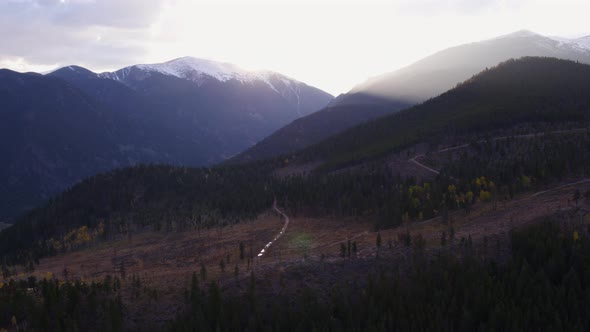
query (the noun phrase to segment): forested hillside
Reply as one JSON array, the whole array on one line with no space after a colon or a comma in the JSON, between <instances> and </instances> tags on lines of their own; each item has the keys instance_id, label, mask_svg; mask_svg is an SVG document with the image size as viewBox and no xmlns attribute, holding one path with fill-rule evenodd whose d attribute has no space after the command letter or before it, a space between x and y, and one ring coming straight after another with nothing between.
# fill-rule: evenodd
<instances>
[{"instance_id":1,"label":"forested hillside","mask_svg":"<svg viewBox=\"0 0 590 332\"><path fill-rule=\"evenodd\" d=\"M439 95L487 68L495 66L509 59L528 56L541 57L550 57L590 64L590 50L584 46L582 40L572 40L541 35L527 30L520 30L512 33L485 40L455 46L439 51L403 68L371 78L357 85L349 92L338 97L332 104L336 105L353 103L362 104L376 100L405 102L412 104L416 104Z\"/></svg>"},{"instance_id":2,"label":"forested hillside","mask_svg":"<svg viewBox=\"0 0 590 332\"><path fill-rule=\"evenodd\" d=\"M82 178L95 174L96 169L106 169L122 163L123 156L115 142L121 139L124 123L114 120L119 118L98 102L58 78L46 77L36 74L22 74L7 70L0 70L0 149L4 162L0 164L0 222L21 214L39 204ZM74 168L65 166L76 164Z\"/></svg>"},{"instance_id":3,"label":"forested hillside","mask_svg":"<svg viewBox=\"0 0 590 332\"><path fill-rule=\"evenodd\" d=\"M298 119L283 127L237 156L230 159L228 163L241 163L272 158L277 156L290 154L314 144L351 127L370 120L393 113L408 106L406 103L389 103L360 105L347 105L329 106L319 111Z\"/></svg>"},{"instance_id":4,"label":"forested hillside","mask_svg":"<svg viewBox=\"0 0 590 332\"><path fill-rule=\"evenodd\" d=\"M134 66L112 73L98 74L78 66L66 66L46 75L0 70L0 152L7 161L0 166L0 222L12 223L14 219L76 183L90 176L117 168L154 163L193 167L208 166L221 162L242 151L289 122L322 108L331 100L332 96L316 88L274 72L253 73L246 71L234 72L234 65L224 64L228 72L218 77L211 73L202 72L203 68L223 66L214 62L191 58L181 58L163 64Z\"/></svg>"},{"instance_id":5,"label":"forested hillside","mask_svg":"<svg viewBox=\"0 0 590 332\"><path fill-rule=\"evenodd\" d=\"M251 278L247 293L240 297L224 297L215 283L209 285L199 284L195 276L190 293L188 310L171 325L172 331L210 330L228 331L238 329L255 330L269 328L288 331L319 330L355 331L359 330L390 331L418 330L423 331L446 331L565 330L588 330L590 321L583 309L590 305L588 274L590 267L586 258L590 253L590 241L587 230L579 225L563 229L558 226L557 221L549 220L513 233L511 237L512 252L506 264L500 266L495 259L477 257L469 244L461 249L464 259L456 259L453 255L443 254L430 263L425 260L424 252L416 249L416 260L410 272L404 274L386 268L355 284L338 284L324 292L307 288L295 295L288 294L267 298L257 294L254 277Z\"/></svg>"},{"instance_id":6,"label":"forested hillside","mask_svg":"<svg viewBox=\"0 0 590 332\"><path fill-rule=\"evenodd\" d=\"M394 113L404 108L418 104L443 93L487 68L493 67L511 58L519 58L524 56L551 57L570 60L590 64L590 51L585 47L582 40L564 40L540 35L530 31L522 30L513 33L482 41L460 45L439 51L408 66L385 74L370 78L354 87L351 91L340 95L321 111L288 124L251 148L240 154L234 161L257 160L302 149L349 128L380 116Z\"/></svg>"},{"instance_id":7,"label":"forested hillside","mask_svg":"<svg viewBox=\"0 0 590 332\"><path fill-rule=\"evenodd\" d=\"M269 325L275 329L390 330L401 329L488 330L522 329L529 326L587 330L589 322L578 310L588 304L585 253L590 247L587 223L590 192L590 131L588 127L590 66L554 59L528 58L510 61L486 71L437 98L403 112L349 130L299 154L245 164L202 168L144 165L115 170L88 178L21 218L18 223L0 232L0 326L75 329L93 329L88 320L101 319L100 329L136 328L144 308L158 300L158 294L147 284L170 290L163 303L151 309L169 308L161 316L170 318L182 311L168 327L174 330L256 330ZM181 280L171 285L161 269L178 270ZM23 280L47 270L62 271L61 276ZM333 290L309 282L310 276L326 279ZM285 285L292 283L307 285L304 291L294 292ZM85 276L105 278L102 284L81 281ZM507 235L509 230L533 223L532 227ZM260 218L272 211L281 211L281 217ZM70 269L77 271L77 282L69 283ZM126 279L127 268L143 273ZM550 217L551 222L541 222L538 216ZM324 234L316 229L333 226ZM301 171L308 164L321 166ZM184 280L195 271L192 281ZM317 252L309 251L312 242ZM66 283L55 282L62 276Z\"/></svg>"},{"instance_id":8,"label":"forested hillside","mask_svg":"<svg viewBox=\"0 0 590 332\"><path fill-rule=\"evenodd\" d=\"M411 249L411 264L402 269L400 262L388 261L387 257L373 259L376 269L353 282L343 280L335 282L331 288L319 289L304 286L296 293L281 284L278 294L269 297L265 286L268 282L253 273L244 281L244 292L229 293L215 280L208 281L206 275L194 273L184 296L185 309L166 328L171 331L215 330L220 331L271 329L288 331L313 330L432 330L455 331L524 329L555 330L587 330L590 322L582 309L589 305L587 273L590 267L586 258L590 253L590 236L585 223L575 222L564 223L556 216L510 233L510 251L507 257L496 256L496 243L462 241L445 250L444 243L438 250L438 255L430 258L424 247L414 244ZM0 283L0 326L21 330L58 330L119 331L130 328L126 317L130 308L120 299L125 296L154 303L160 302L158 292L142 285L141 277L133 275L127 281L109 276L98 282L71 281L59 282L56 276L48 275L42 278ZM361 260L351 260L345 263L353 267Z\"/></svg>"},{"instance_id":9,"label":"forested hillside","mask_svg":"<svg viewBox=\"0 0 590 332\"><path fill-rule=\"evenodd\" d=\"M471 144L471 150L462 151L459 158L444 163L441 175L427 182L420 182L412 177L401 177L385 165L369 164L362 168L337 174L317 173L306 176L274 177L270 163L238 167L203 169L177 168L166 166L141 166L120 170L90 178L49 202L45 207L32 211L15 225L0 233L0 249L5 263L30 263L46 256L91 246L101 241L146 229L166 232L223 226L251 219L271 206L275 198L292 215L325 216L371 216L377 229L398 226L404 222L426 220L459 209L468 209L479 202L512 198L515 194L570 176L582 176L590 174L590 132L576 132L571 134L552 135L535 138L517 138ZM524 158L520 151L529 151Z\"/></svg>"},{"instance_id":10,"label":"forested hillside","mask_svg":"<svg viewBox=\"0 0 590 332\"><path fill-rule=\"evenodd\" d=\"M0 326L16 331L25 331L29 330L38 331L121 331L123 327L124 308L120 297L121 289L121 283L119 279L106 278L103 282L96 282L86 283L78 281L73 282L62 282L53 276L49 275L40 280L32 277L27 280L11 281L5 284L0 281Z\"/></svg>"},{"instance_id":11,"label":"forested hillside","mask_svg":"<svg viewBox=\"0 0 590 332\"><path fill-rule=\"evenodd\" d=\"M538 58L529 57L505 62L494 68L486 70L438 97L419 105L392 115L369 122L336 135L301 152L306 160L324 160L327 167L338 167L370 158L380 157L393 150L423 141L434 141L438 138L512 126L524 123L573 121L580 122L586 121L590 115L590 66L570 61L547 58Z\"/></svg>"},{"instance_id":12,"label":"forested hillside","mask_svg":"<svg viewBox=\"0 0 590 332\"><path fill-rule=\"evenodd\" d=\"M371 216L377 228L397 226L406 221L430 219L456 209L467 209L477 202L509 197L519 192L569 176L590 174L590 137L586 131L565 131L561 134L523 137L505 129L506 139L473 142L470 148L459 150L458 156L444 159L439 166L441 173L426 182L404 173L375 158L425 137L444 137L475 132L480 133L524 123L543 123L546 130L551 131L559 125L587 119L590 96L585 94L586 86L578 88L563 77L577 79L579 84L590 78L588 66L560 60L531 58L511 61L483 73L444 95L423 105L360 127L333 138L307 151L303 156L309 158L324 150L326 156L354 158L333 160L357 161L372 157L360 167L334 173L322 171L326 166L306 175L276 176L276 170L298 163L298 159L279 159L243 165L198 169L163 166L141 166L114 171L88 179L52 200L46 207L32 211L16 225L0 233L0 251L8 263L33 262L41 257L84 247L96 242L143 229L169 231L225 225L253 218L270 207L275 199L291 213L318 216ZM349 143L351 152L332 154L342 148Z\"/></svg>"}]
</instances>

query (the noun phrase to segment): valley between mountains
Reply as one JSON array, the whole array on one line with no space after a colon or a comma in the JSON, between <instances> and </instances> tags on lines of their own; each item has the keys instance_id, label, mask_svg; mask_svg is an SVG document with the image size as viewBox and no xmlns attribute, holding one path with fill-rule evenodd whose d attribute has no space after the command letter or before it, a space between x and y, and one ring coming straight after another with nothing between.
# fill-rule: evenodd
<instances>
[{"instance_id":1,"label":"valley between mountains","mask_svg":"<svg viewBox=\"0 0 590 332\"><path fill-rule=\"evenodd\" d=\"M296 292L301 282L309 287L322 289L342 280L342 275L347 280L361 279L369 271L377 271L377 266L394 262L407 268L417 251L432 259L446 252L466 254L466 240L472 241L476 255L506 258L512 231L556 215L561 222L575 225L580 218L586 223L590 215L590 200L586 199L580 204L575 204L572 199L576 191L590 192L590 179L570 179L537 192L524 193L507 202L491 202L479 204L467 212L452 213L446 223L439 217L376 232L369 218L292 218L286 232L270 246L266 247L267 242L282 230L284 216L271 209L250 222L216 229L188 231L177 233L143 232L104 243L96 247L41 260L33 275L42 278L49 275L70 280L101 280L110 275L141 277L142 288L158 290L158 301L142 294L138 300L129 290L121 293L127 304L132 327L162 324L174 317L182 300L182 294L193 272L207 270L205 280L218 280L222 290L233 292L245 292L250 274L254 274L265 283L259 285L259 292L272 296L277 293ZM424 241L417 250L416 244L407 245L402 239L405 234ZM350 241L354 242L354 252L342 255L341 245L349 246ZM246 258L240 258L240 243L244 244ZM441 245L441 234L448 234L447 244ZM265 249L264 256L256 256L261 247ZM376 245L378 236L383 240L380 247ZM30 274L18 271L22 278ZM129 282L122 280L123 285Z\"/></svg>"},{"instance_id":2,"label":"valley between mountains","mask_svg":"<svg viewBox=\"0 0 590 332\"><path fill-rule=\"evenodd\" d=\"M517 56L478 70L425 100L366 98L364 87L394 85L399 73L375 79L334 100L327 94L274 73L242 71L234 66L183 58L165 64L132 66L112 73L95 74L77 67L63 68L47 76L1 72L7 83L0 86L0 93L10 96L11 111L0 114L19 114L17 123L40 132L23 147L4 146L20 158L5 169L15 175L9 185L39 184L42 175L57 181L57 175L65 174L75 185L52 182L53 191L63 184L64 190L15 218L14 224L0 231L0 328L41 330L138 331L151 330L192 331L197 330L390 331L589 330L590 319L583 311L590 303L590 65L584 62L587 49L524 32L497 39L447 50L422 62L430 65L440 57L478 54L493 45L532 45L581 57ZM290 92L307 90L308 115L314 105L326 103L327 107L303 118L293 106ZM247 150L254 142L242 116L265 128L287 126ZM38 118L52 119L31 103L39 101L66 122L61 137ZM95 135L95 163L67 152L87 148L79 143L84 134ZM144 114L126 112L133 103L165 103L170 109L151 108ZM249 116L231 107L252 102L269 116ZM93 175L60 173L78 162ZM277 100L290 111L271 121ZM42 150L53 136L64 149ZM315 135L343 114L326 137ZM198 146L214 153L204 160L204 154L189 153ZM222 120L230 126L224 134L212 127ZM436 79L427 90L447 87ZM308 141L297 141L306 135L304 128L313 128ZM229 159L217 153L231 153L245 151ZM69 114L55 100L72 107ZM88 118L79 113L82 108L91 114ZM65 159L50 159L62 152ZM41 165L26 156L46 161Z\"/></svg>"}]
</instances>

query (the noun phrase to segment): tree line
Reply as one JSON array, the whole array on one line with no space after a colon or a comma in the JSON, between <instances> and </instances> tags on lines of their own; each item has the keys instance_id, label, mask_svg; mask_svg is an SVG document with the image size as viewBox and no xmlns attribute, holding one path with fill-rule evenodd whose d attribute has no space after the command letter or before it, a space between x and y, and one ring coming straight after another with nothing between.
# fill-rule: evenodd
<instances>
[{"instance_id":1,"label":"tree line","mask_svg":"<svg viewBox=\"0 0 590 332\"><path fill-rule=\"evenodd\" d=\"M16 224L0 233L0 265L24 264L33 268L39 258L91 246L97 242L144 230L171 232L222 226L254 218L272 205L274 199L292 215L323 216L355 216L373 219L376 229L388 228L411 222L446 216L452 210L463 209L468 212L473 204L480 202L506 200L517 194L568 176L581 177L590 174L590 135L587 131L527 138L511 138L472 143L470 147L457 152L457 156L442 163L441 174L429 181L420 181L411 177L403 177L381 162L369 163L352 170L334 173L317 171L306 175L279 177L273 175L277 165L268 161L250 165L205 169L196 169L154 165L138 166L115 171L88 179L52 200L44 207L33 211Z\"/></svg>"}]
</instances>

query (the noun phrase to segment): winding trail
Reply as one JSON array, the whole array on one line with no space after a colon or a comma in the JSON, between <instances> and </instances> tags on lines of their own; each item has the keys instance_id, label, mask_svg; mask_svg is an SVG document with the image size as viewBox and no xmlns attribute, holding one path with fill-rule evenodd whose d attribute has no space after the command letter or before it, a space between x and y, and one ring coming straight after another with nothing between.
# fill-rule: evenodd
<instances>
[{"instance_id":1,"label":"winding trail","mask_svg":"<svg viewBox=\"0 0 590 332\"><path fill-rule=\"evenodd\" d=\"M286 231L290 221L289 217L277 207L276 203L276 199L273 204L273 209L284 218L285 222L280 232L275 237L272 241L268 242L265 246L260 252L257 256L258 258L262 257L272 244L282 237L283 235Z\"/></svg>"},{"instance_id":2,"label":"winding trail","mask_svg":"<svg viewBox=\"0 0 590 332\"><path fill-rule=\"evenodd\" d=\"M546 193L561 189L566 188L571 186L585 183L590 182L590 179L583 179L581 180L576 182L565 184L546 190L537 192L528 197L530 198L535 197Z\"/></svg>"},{"instance_id":3,"label":"winding trail","mask_svg":"<svg viewBox=\"0 0 590 332\"><path fill-rule=\"evenodd\" d=\"M416 160L418 158L425 156L424 154L420 154L415 156L409 160L408 161L426 170L438 175L440 172L421 163Z\"/></svg>"}]
</instances>

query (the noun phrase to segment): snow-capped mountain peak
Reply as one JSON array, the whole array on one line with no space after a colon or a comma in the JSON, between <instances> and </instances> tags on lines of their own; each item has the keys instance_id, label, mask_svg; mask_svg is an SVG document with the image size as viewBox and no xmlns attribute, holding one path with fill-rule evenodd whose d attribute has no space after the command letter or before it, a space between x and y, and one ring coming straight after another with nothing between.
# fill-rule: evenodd
<instances>
[{"instance_id":1,"label":"snow-capped mountain peak","mask_svg":"<svg viewBox=\"0 0 590 332\"><path fill-rule=\"evenodd\" d=\"M246 84L251 84L257 82L262 82L266 84L275 91L284 96L286 93L295 92L301 83L284 75L275 72L264 70L248 70L240 67L234 64L210 60L191 57L182 57L162 63L150 64L140 64L124 68L114 72L108 72L100 74L100 77L112 79L119 81L125 82L131 73L139 71L148 76L152 73L157 73L176 77L194 82L201 86L207 81L213 79L222 82L233 80Z\"/></svg>"},{"instance_id":2,"label":"snow-capped mountain peak","mask_svg":"<svg viewBox=\"0 0 590 332\"><path fill-rule=\"evenodd\" d=\"M551 37L547 37L551 39L559 42L559 46L564 47L568 47L571 49L577 49L577 50L582 52L586 52L590 51L590 36L587 36L575 39L561 37L557 37L553 36Z\"/></svg>"},{"instance_id":3,"label":"snow-capped mountain peak","mask_svg":"<svg viewBox=\"0 0 590 332\"><path fill-rule=\"evenodd\" d=\"M224 83L237 82L251 87L265 85L286 100L294 102L298 115L303 115L304 107L301 103L301 91L308 88L305 84L282 74L266 70L247 70L234 64L191 57L182 57L162 63L133 65L113 72L106 72L98 75L99 77L119 81L135 89L138 83L154 75L162 75L174 77L193 82L200 86L216 81Z\"/></svg>"},{"instance_id":4,"label":"snow-capped mountain peak","mask_svg":"<svg viewBox=\"0 0 590 332\"><path fill-rule=\"evenodd\" d=\"M579 46L590 50L590 35L583 37L572 40L575 43L579 45Z\"/></svg>"},{"instance_id":5,"label":"snow-capped mountain peak","mask_svg":"<svg viewBox=\"0 0 590 332\"><path fill-rule=\"evenodd\" d=\"M546 36L527 30L520 30L515 32L490 39L483 42L495 42L499 40L527 40L534 43L543 48L557 50L565 52L587 53L590 49L590 36L574 39L555 36Z\"/></svg>"},{"instance_id":6,"label":"snow-capped mountain peak","mask_svg":"<svg viewBox=\"0 0 590 332\"><path fill-rule=\"evenodd\" d=\"M136 67L143 70L157 72L195 81L200 81L205 75L216 79L223 82L234 79L240 81L249 81L260 78L260 74L256 72L245 70L233 64L191 57L184 57L158 64L153 64L137 65Z\"/></svg>"}]
</instances>

